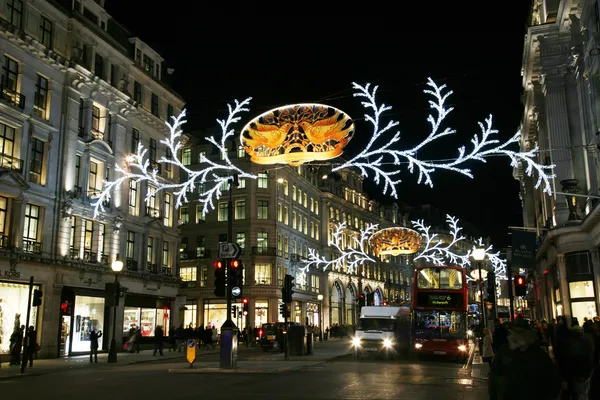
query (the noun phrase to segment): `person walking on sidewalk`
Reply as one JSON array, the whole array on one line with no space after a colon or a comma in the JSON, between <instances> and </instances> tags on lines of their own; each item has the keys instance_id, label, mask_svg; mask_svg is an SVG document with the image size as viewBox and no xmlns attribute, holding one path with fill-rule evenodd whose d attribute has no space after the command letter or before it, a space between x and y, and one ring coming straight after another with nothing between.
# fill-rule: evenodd
<instances>
[{"instance_id":1,"label":"person walking on sidewalk","mask_svg":"<svg viewBox=\"0 0 600 400\"><path fill-rule=\"evenodd\" d=\"M490 400L529 400L533 399L540 400L556 400L560 393L561 381L558 369L537 339L537 333L524 318L518 318L509 326L508 343L500 348L495 354L488 386Z\"/></svg>"},{"instance_id":2,"label":"person walking on sidewalk","mask_svg":"<svg viewBox=\"0 0 600 400\"><path fill-rule=\"evenodd\" d=\"M93 361L93 357L95 357L95 363L99 362L97 358L99 345L98 339L103 336L101 331L96 331L94 328L90 333L90 363L94 362Z\"/></svg>"},{"instance_id":3,"label":"person walking on sidewalk","mask_svg":"<svg viewBox=\"0 0 600 400\"><path fill-rule=\"evenodd\" d=\"M489 367L488 376L490 373L492 368L492 364L494 356L493 341L492 334L490 328L486 328L482 331L484 332L483 344L483 348L481 353L483 361L488 363Z\"/></svg>"},{"instance_id":4,"label":"person walking on sidewalk","mask_svg":"<svg viewBox=\"0 0 600 400\"><path fill-rule=\"evenodd\" d=\"M28 330L27 335L26 349L27 359L29 362L30 369L33 365L33 360L34 356L37 351L37 333L34 327L30 326Z\"/></svg>"},{"instance_id":5,"label":"person walking on sidewalk","mask_svg":"<svg viewBox=\"0 0 600 400\"><path fill-rule=\"evenodd\" d=\"M155 331L155 346L153 356L155 356L158 351L160 355L163 356L163 346L164 334L163 330L161 326L156 326Z\"/></svg>"}]
</instances>

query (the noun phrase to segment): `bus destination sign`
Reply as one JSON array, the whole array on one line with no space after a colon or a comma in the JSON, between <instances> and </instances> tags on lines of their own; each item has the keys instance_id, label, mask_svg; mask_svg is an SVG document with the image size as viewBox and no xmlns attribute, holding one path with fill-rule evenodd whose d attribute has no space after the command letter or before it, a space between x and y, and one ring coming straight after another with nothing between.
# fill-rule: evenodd
<instances>
[{"instance_id":1,"label":"bus destination sign","mask_svg":"<svg viewBox=\"0 0 600 400\"><path fill-rule=\"evenodd\" d=\"M449 292L443 293L417 292L416 307L454 308L459 308L459 309L464 307L464 297L462 293L451 293Z\"/></svg>"}]
</instances>

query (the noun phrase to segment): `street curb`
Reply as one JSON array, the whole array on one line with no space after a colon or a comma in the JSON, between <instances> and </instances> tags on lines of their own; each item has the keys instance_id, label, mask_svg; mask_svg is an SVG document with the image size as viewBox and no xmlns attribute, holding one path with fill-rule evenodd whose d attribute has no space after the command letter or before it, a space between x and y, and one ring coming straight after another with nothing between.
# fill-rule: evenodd
<instances>
[{"instance_id":1,"label":"street curb","mask_svg":"<svg viewBox=\"0 0 600 400\"><path fill-rule=\"evenodd\" d=\"M7 380L16 379L20 379L45 375L46 374L38 373L26 373L24 374L15 375L9 376L0 376L0 381Z\"/></svg>"},{"instance_id":2,"label":"street curb","mask_svg":"<svg viewBox=\"0 0 600 400\"><path fill-rule=\"evenodd\" d=\"M285 368L273 369L222 369L218 368L180 369L169 369L167 373L174 374L190 374L213 373L219 373L242 374L258 374L277 373L281 373L290 372L299 369L299 367L294 368L290 367Z\"/></svg>"},{"instance_id":3,"label":"street curb","mask_svg":"<svg viewBox=\"0 0 600 400\"><path fill-rule=\"evenodd\" d=\"M345 354L328 357L315 357L307 358L307 356L300 356L288 357L288 359L276 357L262 358L256 361L276 361L280 362L291 361L314 361L318 362L327 361L332 361L337 359L346 357L352 354L350 351L349 353Z\"/></svg>"}]
</instances>

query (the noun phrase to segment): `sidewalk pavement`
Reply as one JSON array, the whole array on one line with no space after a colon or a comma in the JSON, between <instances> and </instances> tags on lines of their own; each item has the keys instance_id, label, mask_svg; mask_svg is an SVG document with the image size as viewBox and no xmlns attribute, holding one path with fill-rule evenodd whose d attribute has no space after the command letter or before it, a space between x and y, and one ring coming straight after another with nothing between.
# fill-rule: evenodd
<instances>
[{"instance_id":1,"label":"sidewalk pavement","mask_svg":"<svg viewBox=\"0 0 600 400\"><path fill-rule=\"evenodd\" d=\"M33 367L27 366L24 374L21 374L21 366L9 366L8 362L1 364L0 371L0 380L43 375L51 373L68 371L78 369L121 366L143 363L156 362L167 360L185 359L186 355L185 349L179 352L164 350L162 356L159 355L153 356L153 350L143 350L138 353L119 352L117 358L117 363L107 363L108 353L100 353L98 356L98 363L90 363L88 355L75 356L62 358L34 360ZM197 355L211 354L215 354L219 353L219 346L215 349L203 350L197 350Z\"/></svg>"},{"instance_id":2,"label":"sidewalk pavement","mask_svg":"<svg viewBox=\"0 0 600 400\"><path fill-rule=\"evenodd\" d=\"M475 353L473 357L471 372L471 378L477 379L488 380L489 367L487 363L482 361L482 357L479 350L479 341L475 341Z\"/></svg>"},{"instance_id":3,"label":"sidewalk pavement","mask_svg":"<svg viewBox=\"0 0 600 400\"><path fill-rule=\"evenodd\" d=\"M207 373L282 373L322 365L324 361L330 361L351 354L351 342L347 339L335 339L316 343L313 348L313 354L310 355L289 357L285 360L284 353L279 353L269 352L246 361L238 361L235 369L223 369L219 368L219 362L200 362L196 363L191 367L187 365L181 368L169 369L169 373L180 374Z\"/></svg>"}]
</instances>

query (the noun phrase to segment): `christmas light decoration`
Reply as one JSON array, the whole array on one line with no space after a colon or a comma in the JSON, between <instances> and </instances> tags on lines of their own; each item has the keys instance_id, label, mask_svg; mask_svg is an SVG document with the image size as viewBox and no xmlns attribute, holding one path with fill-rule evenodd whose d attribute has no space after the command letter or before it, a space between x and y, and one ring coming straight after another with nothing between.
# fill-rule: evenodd
<instances>
[{"instance_id":1,"label":"christmas light decoration","mask_svg":"<svg viewBox=\"0 0 600 400\"><path fill-rule=\"evenodd\" d=\"M423 241L421 235L417 232L411 229L402 227L393 227L379 230L372 235L369 240L370 245L376 255L389 255L396 256L416 253L419 249Z\"/></svg>"},{"instance_id":2,"label":"christmas light decoration","mask_svg":"<svg viewBox=\"0 0 600 400\"><path fill-rule=\"evenodd\" d=\"M114 181L105 181L103 190L97 195L93 197L94 218L98 217L99 213L105 211L103 204L109 201L113 190L117 190L123 182L132 179L138 182L147 181L154 190L148 190L147 199L164 190L173 192L176 200L176 208L188 202L187 195L195 190L198 184L212 182L213 186L199 194L198 200L202 205L202 213L204 214L215 208L214 199L218 199L221 195L221 184L229 181L230 177L237 174L239 178L247 178L256 179L257 176L242 170L233 164L227 155L228 151L227 141L235 134L231 126L240 120L240 113L248 111L246 107L252 98L248 98L241 102L235 100L234 105L228 104L228 115L226 119L216 119L222 131L220 141L211 136L205 139L211 143L219 150L222 159L220 163L212 161L202 155L199 162L205 166L198 170L192 170L181 162L178 155L181 148L182 126L185 122L186 111L184 109L177 117L171 116L173 123L165 122L170 132L169 137L159 142L165 144L171 157L161 157L156 163L161 164L171 164L187 175L185 182L171 183L159 175L157 166L151 167L150 160L146 158L147 150L139 143L136 154L129 156L126 160L128 165L125 169L116 163L115 169L121 176Z\"/></svg>"},{"instance_id":3,"label":"christmas light decoration","mask_svg":"<svg viewBox=\"0 0 600 400\"><path fill-rule=\"evenodd\" d=\"M383 194L388 194L397 199L397 185L402 181L397 177L402 171L399 165L407 164L408 173L419 173L417 182L433 187L432 173L441 170L452 171L473 178L472 171L464 165L470 161L486 162L485 157L501 155L509 157L513 168L518 167L520 162L526 165L525 172L531 177L535 171L539 177L535 186L536 190L543 183L543 191L551 195L550 179L555 175L549 175L554 166L542 165L536 162L537 147L526 152L516 152L507 148L511 145L519 142L521 136L519 132L503 143L491 137L499 132L492 128L492 119L491 114L483 123L479 122L481 137L477 134L470 140L474 148L468 153L465 146L458 147L458 157L451 160L435 160L427 161L418 159L418 152L427 145L445 136L453 135L456 131L450 128L441 129L442 123L454 108L444 105L452 91L446 90L446 85L439 86L429 77L425 92L434 98L428 102L433 112L426 118L431 126L431 132L422 142L410 149L404 150L395 150L392 146L400 140L400 133L396 132L391 139L384 139L384 144L380 146L375 145L383 134L395 128L399 123L391 119L385 127L380 126L380 120L383 113L392 109L384 104L378 105L376 98L377 86L371 89L370 83L363 86L353 82L353 88L358 91L353 95L365 99L362 104L368 111L363 117L372 125L373 133L369 142L361 152L351 159L334 167L333 171L356 167L364 177L369 177L369 173L373 174L373 180L377 185L383 179ZM385 166L390 164L397 168L390 170Z\"/></svg>"},{"instance_id":4,"label":"christmas light decoration","mask_svg":"<svg viewBox=\"0 0 600 400\"><path fill-rule=\"evenodd\" d=\"M240 137L240 142L253 161L258 164L286 164L297 166L310 161L332 159L342 154L342 149L352 138L355 128L354 123L348 115L334 107L318 104L300 104L281 107L265 112L248 123L242 130Z\"/></svg>"},{"instance_id":5,"label":"christmas light decoration","mask_svg":"<svg viewBox=\"0 0 600 400\"><path fill-rule=\"evenodd\" d=\"M440 234L431 232L431 226L426 226L423 220L412 221L412 224L421 235L425 243L423 248L417 256L413 260L423 259L427 262L437 265L452 264L459 265L463 268L470 265L471 251L469 250L464 254L458 254L454 252L457 244L465 239L461 234L462 227L458 225L459 219L447 214L446 221L450 227L449 235L451 239L445 243L440 236Z\"/></svg>"},{"instance_id":6,"label":"christmas light decoration","mask_svg":"<svg viewBox=\"0 0 600 400\"><path fill-rule=\"evenodd\" d=\"M328 245L334 249L336 254L329 260L319 254L317 250L310 248L308 250L308 260L303 261L304 265L299 269L306 273L312 265L325 271L330 267L340 269L345 267L348 274L355 274L358 267L366 262L376 262L376 260L367 254L367 244L371 236L376 230L378 225L367 224L364 230L360 230L360 236L352 236L354 246L343 246L343 238L347 224L344 222L335 225L335 229L332 233L333 241L329 241Z\"/></svg>"}]
</instances>

